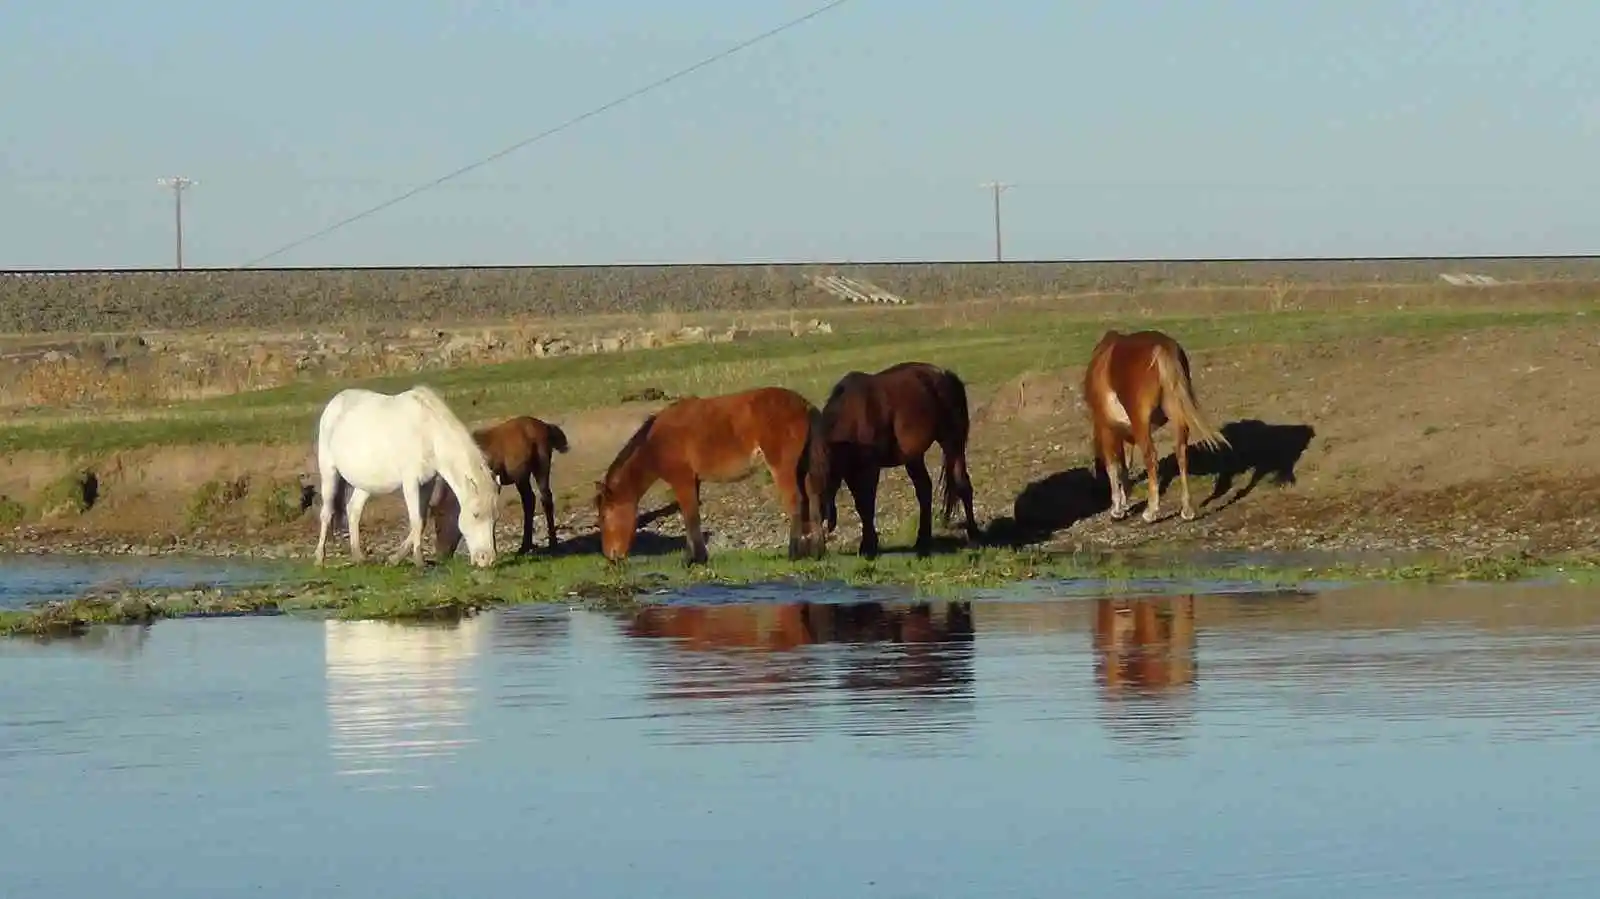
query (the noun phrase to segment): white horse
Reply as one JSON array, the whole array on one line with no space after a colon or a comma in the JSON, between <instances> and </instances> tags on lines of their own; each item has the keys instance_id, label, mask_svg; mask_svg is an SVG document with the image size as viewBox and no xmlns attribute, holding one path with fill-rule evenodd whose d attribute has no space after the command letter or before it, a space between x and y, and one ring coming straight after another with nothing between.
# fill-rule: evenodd
<instances>
[{"instance_id":1,"label":"white horse","mask_svg":"<svg viewBox=\"0 0 1600 899\"><path fill-rule=\"evenodd\" d=\"M470 431L430 387L420 384L395 396L358 388L343 389L328 402L318 422L318 458L322 499L316 565L324 564L327 534L340 496L349 487L345 513L353 562L364 561L359 534L359 521L366 501L373 495L403 491L409 517L409 536L388 561L398 565L409 548L416 566L422 567L422 534L424 515L437 477L442 477L460 500L459 528L467 544L473 566L492 566L496 557L494 525L499 486Z\"/></svg>"}]
</instances>

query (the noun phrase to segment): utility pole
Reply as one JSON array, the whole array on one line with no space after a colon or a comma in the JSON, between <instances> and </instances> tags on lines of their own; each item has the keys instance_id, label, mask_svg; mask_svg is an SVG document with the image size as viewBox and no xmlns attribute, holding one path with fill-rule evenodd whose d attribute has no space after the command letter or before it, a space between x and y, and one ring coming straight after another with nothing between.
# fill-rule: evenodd
<instances>
[{"instance_id":1,"label":"utility pole","mask_svg":"<svg viewBox=\"0 0 1600 899\"><path fill-rule=\"evenodd\" d=\"M182 196L184 190L197 184L194 180L179 176L161 178L157 180L157 185L172 189L174 197L175 237L175 250L176 270L183 270L183 239Z\"/></svg>"},{"instance_id":2,"label":"utility pole","mask_svg":"<svg viewBox=\"0 0 1600 899\"><path fill-rule=\"evenodd\" d=\"M1002 248L1001 208L1000 199L1001 193L1014 185L996 181L991 181L979 186L991 190L993 201L993 215L995 262L1001 262L1003 257Z\"/></svg>"}]
</instances>

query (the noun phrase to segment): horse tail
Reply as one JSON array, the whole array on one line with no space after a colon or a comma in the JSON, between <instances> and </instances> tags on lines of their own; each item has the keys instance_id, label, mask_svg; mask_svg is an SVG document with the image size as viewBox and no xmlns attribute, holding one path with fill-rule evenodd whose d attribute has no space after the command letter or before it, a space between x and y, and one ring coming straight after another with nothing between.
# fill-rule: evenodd
<instances>
[{"instance_id":1,"label":"horse tail","mask_svg":"<svg viewBox=\"0 0 1600 899\"><path fill-rule=\"evenodd\" d=\"M318 473L319 482L325 455L331 452L329 444L331 437L329 432L332 422L343 406L342 391L325 406L319 418L315 444L310 455L311 468ZM350 484L335 467L332 487L329 496L325 498L332 508L330 527L334 528L347 527L347 519L345 506Z\"/></svg>"},{"instance_id":2,"label":"horse tail","mask_svg":"<svg viewBox=\"0 0 1600 899\"><path fill-rule=\"evenodd\" d=\"M559 426L547 423L547 433L551 451L555 453L567 453L570 447L567 436Z\"/></svg>"},{"instance_id":3,"label":"horse tail","mask_svg":"<svg viewBox=\"0 0 1600 899\"><path fill-rule=\"evenodd\" d=\"M943 522L947 527L953 518L958 495L952 488L956 463L964 459L970 434L970 411L966 386L960 377L951 371L945 369L944 374L948 394L947 401L950 419L949 444L943 446L943 460L940 484Z\"/></svg>"},{"instance_id":4,"label":"horse tail","mask_svg":"<svg viewBox=\"0 0 1600 899\"><path fill-rule=\"evenodd\" d=\"M814 524L820 532L823 520L823 503L829 475L829 459L824 416L820 409L813 406L807 410L807 430L805 447L799 455L796 474L797 486L809 511L807 524Z\"/></svg>"},{"instance_id":5,"label":"horse tail","mask_svg":"<svg viewBox=\"0 0 1600 899\"><path fill-rule=\"evenodd\" d=\"M336 474L330 500L333 512L331 522L331 526L335 528L343 527L348 529L348 524L346 510L346 498L348 494L350 485L340 474Z\"/></svg>"},{"instance_id":6,"label":"horse tail","mask_svg":"<svg viewBox=\"0 0 1600 899\"><path fill-rule=\"evenodd\" d=\"M1200 411L1191 380L1187 356L1181 347L1174 349L1159 344L1154 351L1154 363L1157 368L1163 395L1163 405L1175 424L1185 426L1191 434L1191 442L1206 448L1216 450L1230 445L1226 438L1207 421Z\"/></svg>"}]
</instances>

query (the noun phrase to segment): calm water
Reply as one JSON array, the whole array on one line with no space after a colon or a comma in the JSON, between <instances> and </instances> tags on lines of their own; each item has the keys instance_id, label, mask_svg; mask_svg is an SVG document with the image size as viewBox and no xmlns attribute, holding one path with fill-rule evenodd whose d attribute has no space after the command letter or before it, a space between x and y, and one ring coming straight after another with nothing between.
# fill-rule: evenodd
<instances>
[{"instance_id":1,"label":"calm water","mask_svg":"<svg viewBox=\"0 0 1600 899\"><path fill-rule=\"evenodd\" d=\"M167 622L54 644L0 641L0 897L435 896L687 897L1166 896L1589 897L1600 880L1600 593L1548 588L1350 589L1318 595L988 601L963 606L761 603L674 604L631 615L532 608L489 614L452 628L274 618Z\"/></svg>"},{"instance_id":2,"label":"calm water","mask_svg":"<svg viewBox=\"0 0 1600 899\"><path fill-rule=\"evenodd\" d=\"M0 554L0 609L20 609L44 600L73 598L93 589L121 585L131 587L184 589L199 585L238 585L270 581L275 569L267 563L170 557L101 557L82 555L56 555Z\"/></svg>"}]
</instances>

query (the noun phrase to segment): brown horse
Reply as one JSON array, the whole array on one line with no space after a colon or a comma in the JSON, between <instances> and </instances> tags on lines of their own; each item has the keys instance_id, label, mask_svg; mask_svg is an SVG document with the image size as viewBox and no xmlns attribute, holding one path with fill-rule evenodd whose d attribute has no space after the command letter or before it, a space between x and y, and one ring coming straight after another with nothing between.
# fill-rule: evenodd
<instances>
[{"instance_id":1,"label":"brown horse","mask_svg":"<svg viewBox=\"0 0 1600 899\"><path fill-rule=\"evenodd\" d=\"M690 565L707 562L708 556L700 519L700 488L702 481L725 483L746 479L762 461L768 467L790 520L789 555L792 560L807 555L821 558L826 540L816 520L827 469L827 453L820 441L820 412L800 394L784 388L766 387L714 397L683 397L647 418L621 449L602 480L596 482L596 510L600 522L602 554L615 563L627 557L638 526L638 500L659 480L665 480L673 491L687 531L687 560Z\"/></svg>"},{"instance_id":2,"label":"brown horse","mask_svg":"<svg viewBox=\"0 0 1600 899\"><path fill-rule=\"evenodd\" d=\"M1114 330L1106 332L1093 350L1084 376L1083 393L1090 415L1098 467L1104 467L1111 484L1112 519L1126 518L1130 506L1124 481L1125 469L1124 444L1133 444L1141 450L1147 471L1149 498L1142 517L1147 523L1155 520L1159 512L1158 461L1152 433L1170 419L1175 431L1175 451L1181 487L1181 518L1191 520L1195 517L1187 479L1187 445L1192 432L1199 445L1216 450L1229 442L1202 417L1191 381L1188 356L1172 337L1155 330L1123 334Z\"/></svg>"},{"instance_id":3,"label":"brown horse","mask_svg":"<svg viewBox=\"0 0 1600 899\"><path fill-rule=\"evenodd\" d=\"M1192 685L1196 678L1195 652L1197 641L1195 629L1195 597L1191 595L1172 597L1147 597L1097 600L1093 639L1097 679L1108 691L1126 687L1152 689Z\"/></svg>"},{"instance_id":4,"label":"brown horse","mask_svg":"<svg viewBox=\"0 0 1600 899\"><path fill-rule=\"evenodd\" d=\"M554 453L566 453L569 449L567 437L560 427L529 416L518 416L492 426L474 431L472 435L482 450L498 485L515 485L521 501L523 514L523 535L519 553L530 553L533 548L533 523L535 500L533 482L538 483L538 498L543 507L549 548L554 549L557 543L550 477ZM437 557L442 560L450 558L455 552L461 536L457 522L457 497L440 479L434 511Z\"/></svg>"},{"instance_id":5,"label":"brown horse","mask_svg":"<svg viewBox=\"0 0 1600 899\"><path fill-rule=\"evenodd\" d=\"M863 529L858 553L867 559L878 555L879 548L874 516L879 476L882 468L904 467L916 492L920 516L915 548L917 556L930 555L932 538L932 481L924 456L934 443L939 443L943 456L942 484L944 524L949 525L958 496L965 510L965 530L970 543L981 539L973 511L973 493L965 458L970 431L969 410L965 385L955 373L927 363L906 361L873 374L850 371L833 387L822 413L829 451L829 477L823 497L824 522L830 534L837 524L836 496L841 482L850 490Z\"/></svg>"}]
</instances>

